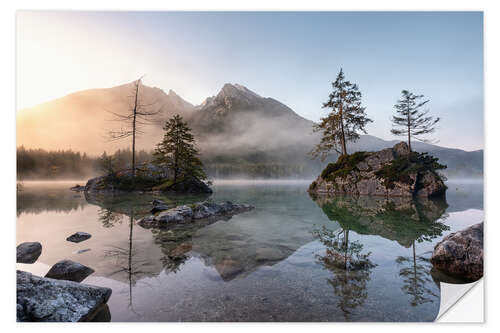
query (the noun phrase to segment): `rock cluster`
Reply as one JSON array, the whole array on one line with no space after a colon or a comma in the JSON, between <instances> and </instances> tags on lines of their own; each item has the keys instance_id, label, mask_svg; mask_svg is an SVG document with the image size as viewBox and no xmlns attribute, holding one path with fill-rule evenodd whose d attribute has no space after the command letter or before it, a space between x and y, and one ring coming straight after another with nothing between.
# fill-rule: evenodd
<instances>
[{"instance_id":1,"label":"rock cluster","mask_svg":"<svg viewBox=\"0 0 500 333\"><path fill-rule=\"evenodd\" d=\"M106 304L112 292L109 288L98 287L70 281L52 279L35 276L30 273L17 270L17 296L16 313L17 321L37 321L60 322L92 321L102 310L106 308Z\"/></svg>"},{"instance_id":2,"label":"rock cluster","mask_svg":"<svg viewBox=\"0 0 500 333\"><path fill-rule=\"evenodd\" d=\"M41 254L42 250L42 245L38 242L25 242L18 245L16 249L16 262L19 263L31 264L35 262Z\"/></svg>"},{"instance_id":3,"label":"rock cluster","mask_svg":"<svg viewBox=\"0 0 500 333\"><path fill-rule=\"evenodd\" d=\"M195 220L206 219L223 215L232 215L246 211L254 208L253 206L244 204L234 204L228 201L220 204L210 202L206 202L189 205L182 205L163 211L157 215L148 216L142 219L137 223L144 228L165 227L175 224L189 223Z\"/></svg>"},{"instance_id":4,"label":"rock cluster","mask_svg":"<svg viewBox=\"0 0 500 333\"><path fill-rule=\"evenodd\" d=\"M414 197L412 196L425 197L437 196L444 193L446 189L444 182L438 174L430 170L420 170L414 164L410 164L401 178L389 182L385 177L380 175L384 168L409 156L410 152L407 144L403 142L396 144L393 148L389 148L376 152L369 153L365 152L356 153L348 156L349 162L342 166L341 170L335 170L334 174L326 172L329 167L339 167L339 162L329 165L325 170L311 185L309 189L310 193L327 194L343 194L366 195L393 196ZM418 171L411 171L415 169Z\"/></svg>"},{"instance_id":5,"label":"rock cluster","mask_svg":"<svg viewBox=\"0 0 500 333\"><path fill-rule=\"evenodd\" d=\"M431 262L435 268L449 275L459 277L468 281L475 281L479 279L483 276L483 221L465 229L448 235L440 242L435 247L431 258Z\"/></svg>"}]
</instances>

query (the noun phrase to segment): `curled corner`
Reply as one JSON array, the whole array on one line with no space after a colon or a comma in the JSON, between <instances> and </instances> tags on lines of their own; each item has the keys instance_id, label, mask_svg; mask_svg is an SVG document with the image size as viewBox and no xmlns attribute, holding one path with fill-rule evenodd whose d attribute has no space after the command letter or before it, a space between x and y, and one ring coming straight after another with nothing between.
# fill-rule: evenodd
<instances>
[{"instance_id":1,"label":"curled corner","mask_svg":"<svg viewBox=\"0 0 500 333\"><path fill-rule=\"evenodd\" d=\"M442 282L440 282L440 292L441 290L440 299L440 309L438 314L435 320L437 322L447 322L447 320L442 320L443 315L447 313L452 307L459 302L461 298L465 296L472 288L479 284L480 284L481 288L483 287L483 279L470 283L464 284L453 284Z\"/></svg>"}]
</instances>

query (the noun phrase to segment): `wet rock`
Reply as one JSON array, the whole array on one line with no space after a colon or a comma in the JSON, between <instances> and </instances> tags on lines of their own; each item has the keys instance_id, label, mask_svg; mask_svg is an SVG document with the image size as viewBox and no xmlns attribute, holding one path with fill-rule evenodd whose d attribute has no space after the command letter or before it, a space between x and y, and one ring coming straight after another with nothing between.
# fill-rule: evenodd
<instances>
[{"instance_id":1,"label":"wet rock","mask_svg":"<svg viewBox=\"0 0 500 333\"><path fill-rule=\"evenodd\" d=\"M435 268L449 275L462 278L468 281L474 281L480 279L483 275L483 221L463 230L450 234L435 246L431 259L431 262Z\"/></svg>"},{"instance_id":2,"label":"wet rock","mask_svg":"<svg viewBox=\"0 0 500 333\"><path fill-rule=\"evenodd\" d=\"M16 249L16 255L17 259L16 260L17 263L32 264L38 259L41 254L42 250L42 245L38 242L25 242L18 245Z\"/></svg>"},{"instance_id":3,"label":"wet rock","mask_svg":"<svg viewBox=\"0 0 500 333\"><path fill-rule=\"evenodd\" d=\"M167 204L160 200L156 199L152 201L152 204L153 206L151 210L151 213L155 214L155 213L167 210L170 208Z\"/></svg>"},{"instance_id":4,"label":"wet rock","mask_svg":"<svg viewBox=\"0 0 500 333\"><path fill-rule=\"evenodd\" d=\"M65 239L68 241L78 243L88 239L92 237L91 236L89 233L83 232L77 232Z\"/></svg>"},{"instance_id":5,"label":"wet rock","mask_svg":"<svg viewBox=\"0 0 500 333\"><path fill-rule=\"evenodd\" d=\"M92 274L94 270L88 267L76 262L69 260L63 260L56 263L49 271L45 276L47 278L72 281L79 282L83 281L86 277Z\"/></svg>"},{"instance_id":6,"label":"wet rock","mask_svg":"<svg viewBox=\"0 0 500 333\"><path fill-rule=\"evenodd\" d=\"M232 203L228 201L220 204L209 202L198 203L193 205L183 205L160 212L157 216L146 216L137 223L144 228L166 227L170 225L182 223L189 223L194 220L203 219L207 219L219 216L224 216L236 214L254 208L253 206L244 204L242 205Z\"/></svg>"},{"instance_id":7,"label":"wet rock","mask_svg":"<svg viewBox=\"0 0 500 333\"><path fill-rule=\"evenodd\" d=\"M275 261L283 259L285 256L279 249L271 248L258 248L256 254L256 261Z\"/></svg>"},{"instance_id":8,"label":"wet rock","mask_svg":"<svg viewBox=\"0 0 500 333\"><path fill-rule=\"evenodd\" d=\"M77 283L72 281L57 280L35 276L30 273L17 270L17 294L16 315L17 321L26 321L67 322L90 321L94 318L96 314L102 310L102 306L107 302L112 293L112 289Z\"/></svg>"}]
</instances>

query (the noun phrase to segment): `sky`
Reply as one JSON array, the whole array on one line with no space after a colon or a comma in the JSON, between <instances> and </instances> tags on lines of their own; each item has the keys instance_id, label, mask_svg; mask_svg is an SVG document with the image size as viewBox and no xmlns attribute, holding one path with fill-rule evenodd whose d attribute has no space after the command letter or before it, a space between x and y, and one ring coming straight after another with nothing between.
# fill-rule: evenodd
<instances>
[{"instance_id":1,"label":"sky","mask_svg":"<svg viewBox=\"0 0 500 333\"><path fill-rule=\"evenodd\" d=\"M81 90L116 86L132 81L145 74L144 84L161 88L167 92L171 89L191 103L200 104L205 98L217 94L225 83L238 83L265 97L271 97L285 104L303 117L317 122L328 111L320 107L327 98L339 69L343 68L346 78L359 86L367 115L374 121L367 126L367 133L385 139L397 139L390 133L393 108L403 89L426 96L431 114L442 119L433 138L442 146L473 150L484 149L483 106L483 14L479 12L100 12L18 11L16 21L16 31L17 111Z\"/></svg>"}]
</instances>

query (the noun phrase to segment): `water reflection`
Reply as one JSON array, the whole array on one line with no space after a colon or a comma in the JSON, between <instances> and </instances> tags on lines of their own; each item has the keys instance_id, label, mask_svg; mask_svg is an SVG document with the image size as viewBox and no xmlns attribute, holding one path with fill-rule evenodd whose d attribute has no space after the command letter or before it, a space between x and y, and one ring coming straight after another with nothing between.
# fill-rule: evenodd
<instances>
[{"instance_id":1,"label":"water reflection","mask_svg":"<svg viewBox=\"0 0 500 333\"><path fill-rule=\"evenodd\" d=\"M325 255L317 255L317 258L323 267L327 269L333 273L334 277L327 279L328 283L333 287L335 295L338 295L338 306L342 311L346 320L349 320L351 312L357 307L364 304L367 294L367 283L370 279L371 269L377 265L369 259L371 252L363 253L363 244L358 241L349 241L349 230L344 229L333 231L323 227L322 229L315 232L318 236L320 241L326 248Z\"/></svg>"},{"instance_id":2,"label":"water reflection","mask_svg":"<svg viewBox=\"0 0 500 333\"><path fill-rule=\"evenodd\" d=\"M324 227L316 232L320 240L326 246L326 252L325 256L319 256L319 260L326 269L332 271L334 277L328 280L335 292L340 298L339 304L347 319L351 310L363 303L367 296L366 291L366 284L370 277L370 270L377 265L368 260L371 252L363 253L363 244L361 240L349 241L349 232L353 231L359 235L377 235L397 242L402 246L407 248L411 247L413 255L408 257L398 256L395 261L400 268L399 275L403 282L402 291L410 297L410 305L415 306L433 301L439 297L430 286L433 282L430 272L432 266L428 258L416 255L416 243L429 242L440 236L450 228L442 222L449 216L445 212L448 206L445 199L430 200L426 199L421 199L349 196L313 196L313 198L330 220L340 224L340 229L332 230ZM376 250L384 251L383 247Z\"/></svg>"}]
</instances>

